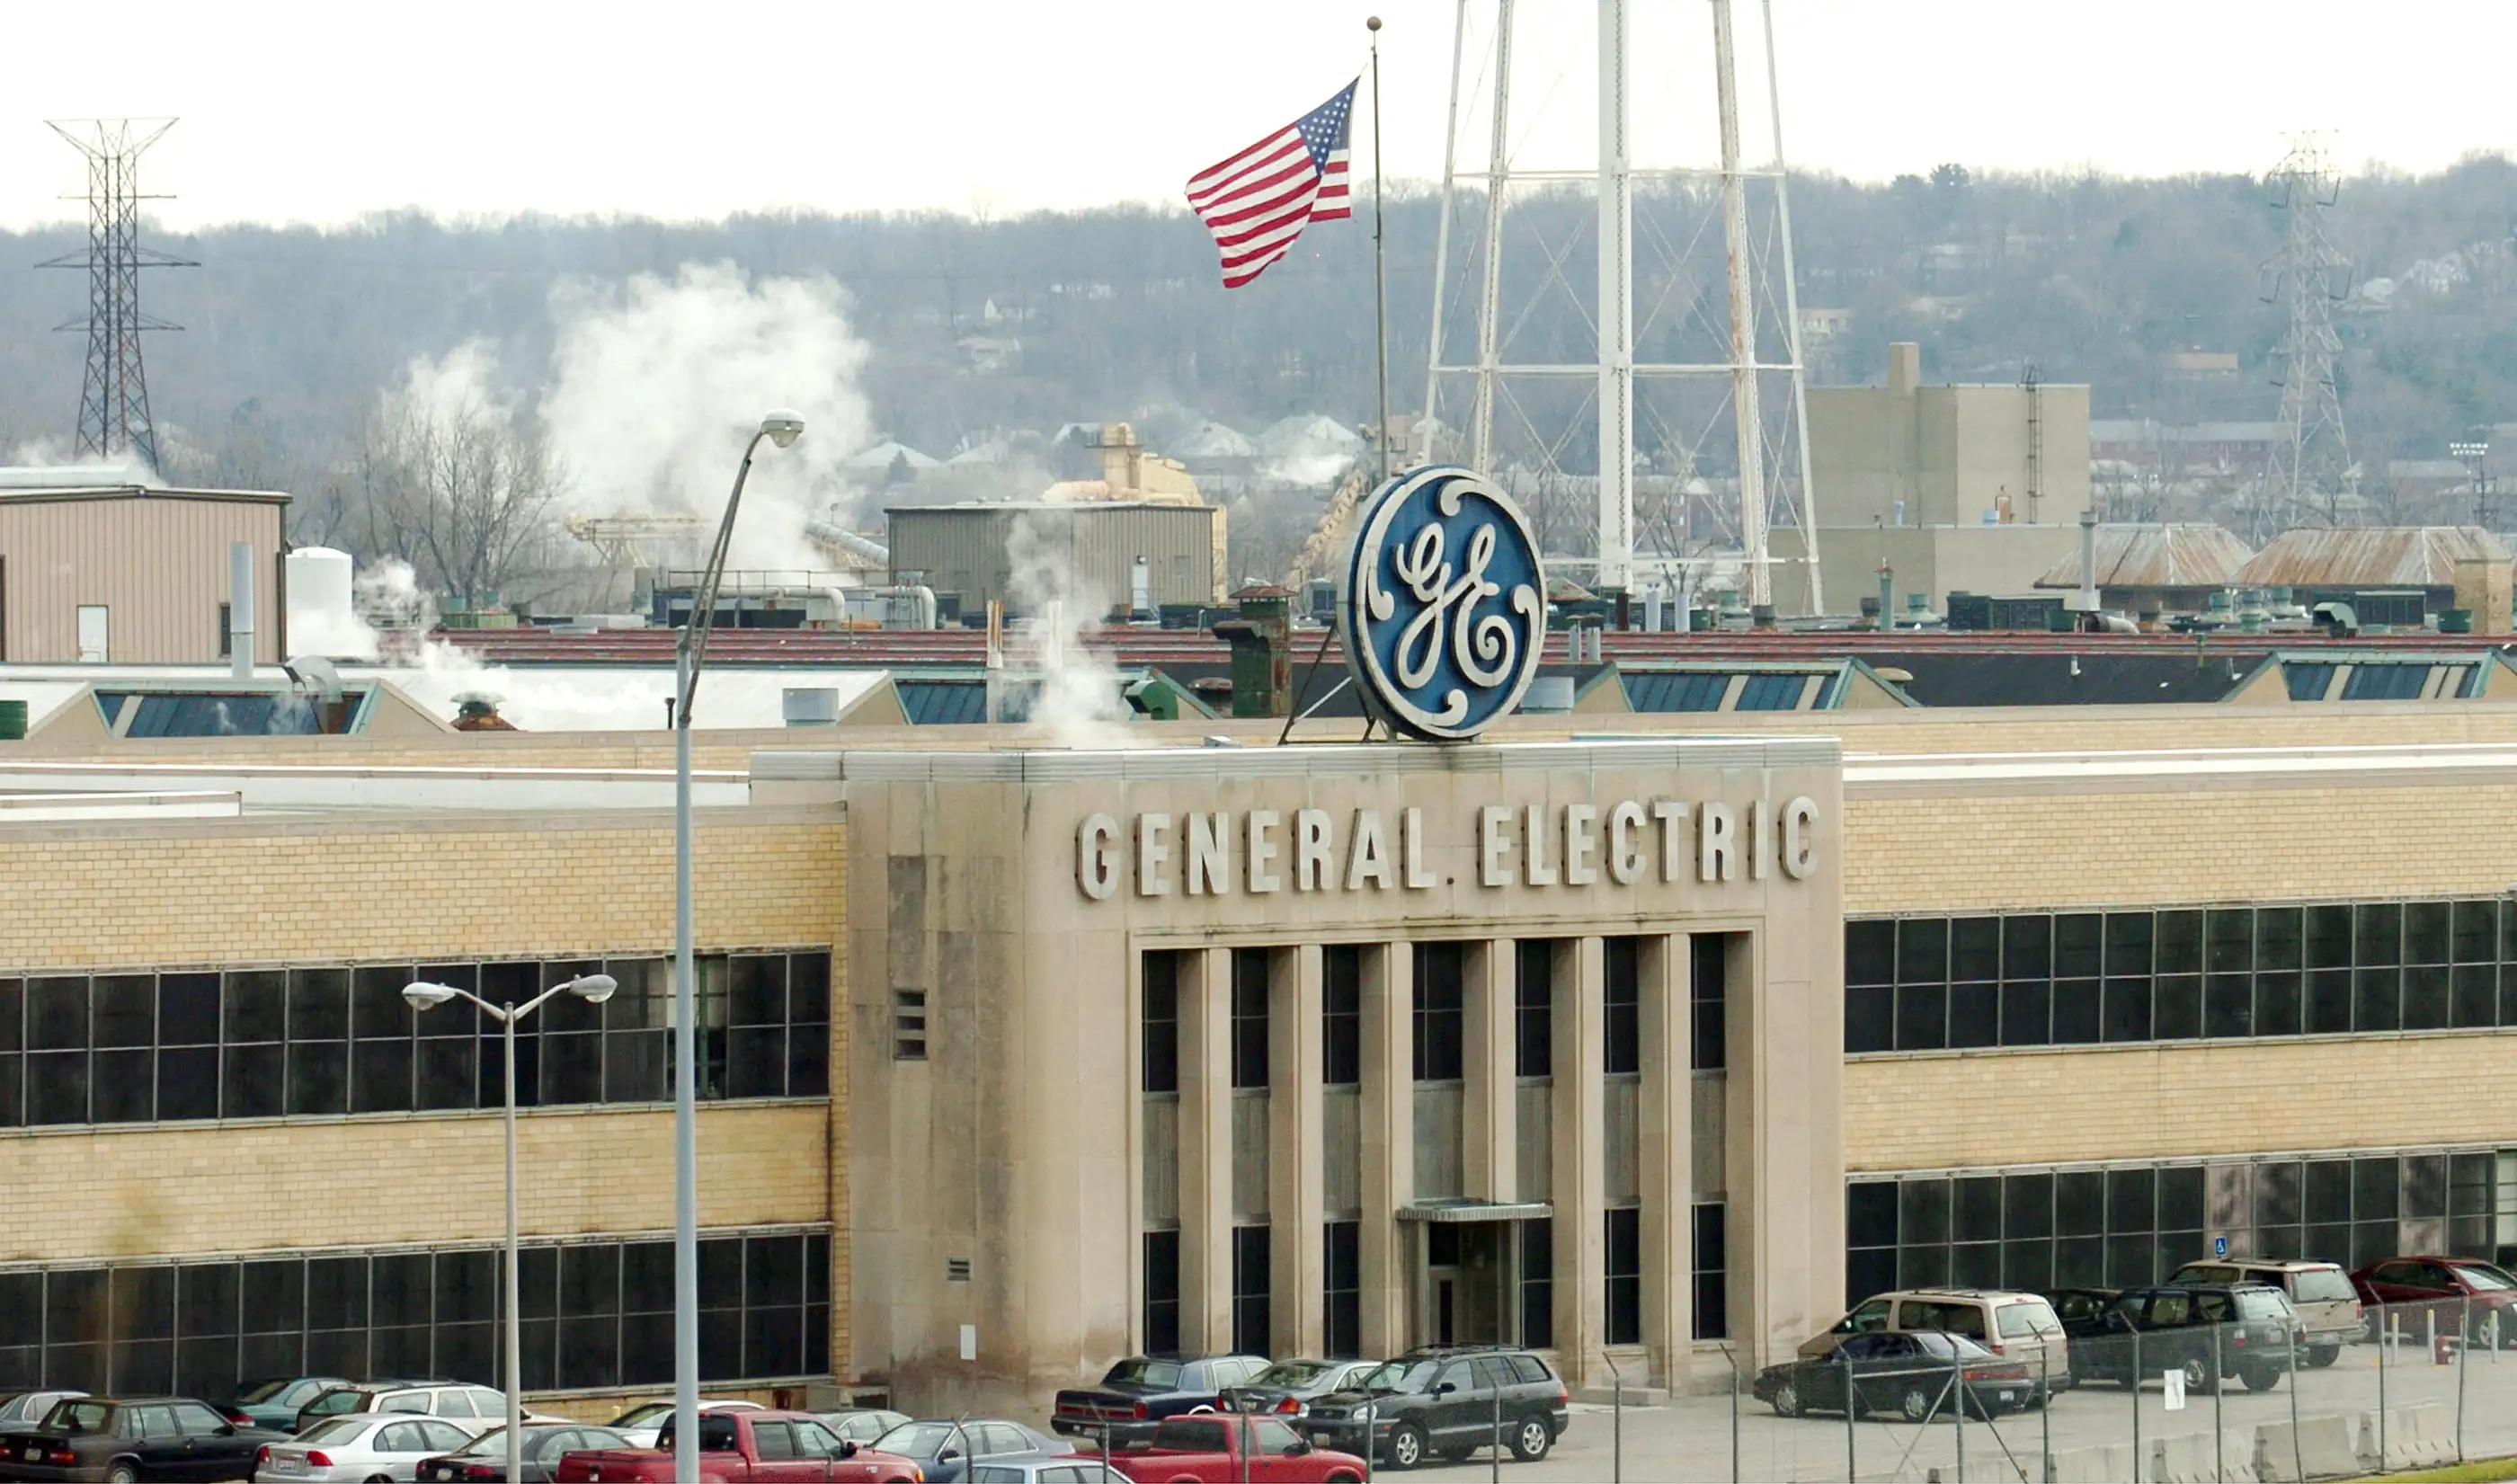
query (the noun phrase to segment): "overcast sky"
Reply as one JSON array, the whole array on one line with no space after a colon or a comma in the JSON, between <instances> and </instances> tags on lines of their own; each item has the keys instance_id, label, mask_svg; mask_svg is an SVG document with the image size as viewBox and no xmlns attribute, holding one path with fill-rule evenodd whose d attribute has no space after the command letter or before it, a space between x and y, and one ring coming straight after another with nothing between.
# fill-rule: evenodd
<instances>
[{"instance_id":1,"label":"overcast sky","mask_svg":"<svg viewBox=\"0 0 2517 1484\"><path fill-rule=\"evenodd\" d=\"M830 0L688 6L454 1L365 5L122 0L109 8L19 4L8 17L14 68L0 124L0 221L16 225L74 215L79 161L42 121L100 115L179 115L182 121L148 157L143 185L178 195L151 208L176 227L240 220L338 223L375 209L415 206L457 217L527 210L705 218L747 208L1019 210L1177 198L1182 179L1319 103L1363 65L1366 11L1381 9L1387 169L1394 178L1439 175L1456 0ZM1773 0L1785 133L1794 164L1873 180L1953 159L1981 170L2261 171L2280 156L2289 131L2325 130L2341 162L2434 170L2472 150L2517 149L2517 110L2507 106L2495 62L2517 53L2517 6L2495 0L2415 0L2375 8L2318 0L2118 0L2103 7L2018 0ZM1595 6L1587 0L1521 0L1512 120L1518 164L1580 163L1594 135ZM1639 148L1660 164L1703 164L1713 127L1708 10L1701 0L1636 0ZM1762 116L1765 92L1758 0L1737 0L1749 102ZM1473 0L1470 74L1477 76L1493 0Z\"/></svg>"}]
</instances>

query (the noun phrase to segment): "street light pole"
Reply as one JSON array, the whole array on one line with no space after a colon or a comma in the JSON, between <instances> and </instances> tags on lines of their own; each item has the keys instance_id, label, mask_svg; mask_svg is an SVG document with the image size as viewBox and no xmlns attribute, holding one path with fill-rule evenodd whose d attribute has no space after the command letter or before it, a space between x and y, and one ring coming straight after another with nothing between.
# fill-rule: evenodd
<instances>
[{"instance_id":1,"label":"street light pole","mask_svg":"<svg viewBox=\"0 0 2517 1484\"><path fill-rule=\"evenodd\" d=\"M675 831L674 1155L675 1175L674 1309L674 1478L699 1479L699 1328L696 1120L696 1020L691 710L740 500L760 441L765 438L782 449L791 445L804 429L800 414L781 407L766 414L745 449L712 547L676 647L676 693L671 721L675 734Z\"/></svg>"},{"instance_id":2,"label":"street light pole","mask_svg":"<svg viewBox=\"0 0 2517 1484\"><path fill-rule=\"evenodd\" d=\"M2467 465L2475 496L2475 525L2487 530L2489 526L2488 514L2489 481L2487 462L2490 445L2487 437L2469 437L2468 439L2451 442L2450 454Z\"/></svg>"},{"instance_id":3,"label":"street light pole","mask_svg":"<svg viewBox=\"0 0 2517 1484\"><path fill-rule=\"evenodd\" d=\"M406 1001L419 1013L460 996L501 1023L504 1095L505 1236L503 1270L507 1465L507 1484L521 1484L522 1451L520 1276L515 1078L516 1030L518 1023L560 993L573 993L598 1006L614 994L618 984L610 975L596 974L576 977L546 990L523 1005L494 1005L469 991L441 984L414 981L402 992Z\"/></svg>"}]
</instances>

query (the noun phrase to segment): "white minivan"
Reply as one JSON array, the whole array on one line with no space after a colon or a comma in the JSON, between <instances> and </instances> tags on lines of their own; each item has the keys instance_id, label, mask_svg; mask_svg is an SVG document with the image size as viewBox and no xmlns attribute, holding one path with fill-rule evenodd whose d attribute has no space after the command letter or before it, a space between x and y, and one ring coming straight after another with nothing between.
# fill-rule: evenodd
<instances>
[{"instance_id":1,"label":"white minivan","mask_svg":"<svg viewBox=\"0 0 2517 1484\"><path fill-rule=\"evenodd\" d=\"M1799 1346L1802 1357L1827 1356L1847 1336L1868 1333L1947 1333L1963 1336L2005 1357L2027 1365L2032 1376L2043 1376L2047 1392L2066 1390L2072 1385L2068 1339L2049 1302L2037 1293L1967 1289L1920 1289L1880 1294L1863 1301L1828 1330Z\"/></svg>"}]
</instances>

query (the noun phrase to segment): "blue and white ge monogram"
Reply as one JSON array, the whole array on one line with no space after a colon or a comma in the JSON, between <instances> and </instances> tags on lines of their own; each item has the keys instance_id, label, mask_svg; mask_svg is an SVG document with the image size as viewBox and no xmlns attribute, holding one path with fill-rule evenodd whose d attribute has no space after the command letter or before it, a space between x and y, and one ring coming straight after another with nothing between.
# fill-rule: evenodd
<instances>
[{"instance_id":1,"label":"blue and white ge monogram","mask_svg":"<svg viewBox=\"0 0 2517 1484\"><path fill-rule=\"evenodd\" d=\"M1537 543L1523 513L1507 494L1464 468L1434 465L1398 475L1373 493L1360 511L1340 610L1350 669L1371 709L1397 732L1424 740L1468 740L1515 706L1536 674L1545 629L1544 579Z\"/></svg>"}]
</instances>

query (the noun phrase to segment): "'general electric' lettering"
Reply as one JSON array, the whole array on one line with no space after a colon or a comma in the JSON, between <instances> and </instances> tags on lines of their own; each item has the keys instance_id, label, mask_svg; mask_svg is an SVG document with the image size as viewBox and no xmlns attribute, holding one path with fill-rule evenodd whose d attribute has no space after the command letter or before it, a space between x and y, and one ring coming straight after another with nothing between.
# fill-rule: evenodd
<instances>
[{"instance_id":1,"label":"'general electric' lettering","mask_svg":"<svg viewBox=\"0 0 2517 1484\"><path fill-rule=\"evenodd\" d=\"M1782 804L1663 799L1478 808L1465 862L1474 881L1446 875L1433 865L1424 809L1353 808L1341 819L1322 809L1226 811L1136 814L1127 829L1109 814L1089 814L1078 826L1076 876L1085 897L1112 901L1129 882L1138 897L1427 890L1455 883L1484 887L1637 887L1650 882L1714 886L1744 880L1806 880L1814 870L1819 810L1804 795Z\"/></svg>"}]
</instances>

